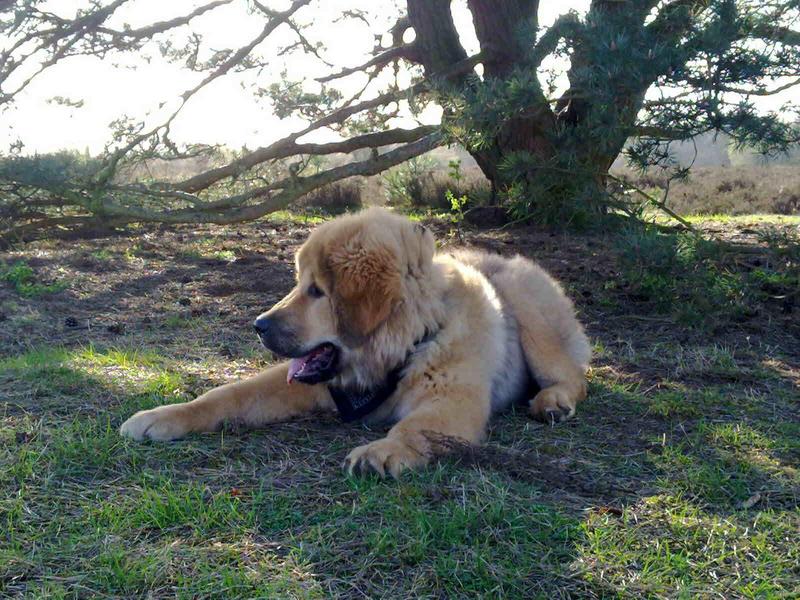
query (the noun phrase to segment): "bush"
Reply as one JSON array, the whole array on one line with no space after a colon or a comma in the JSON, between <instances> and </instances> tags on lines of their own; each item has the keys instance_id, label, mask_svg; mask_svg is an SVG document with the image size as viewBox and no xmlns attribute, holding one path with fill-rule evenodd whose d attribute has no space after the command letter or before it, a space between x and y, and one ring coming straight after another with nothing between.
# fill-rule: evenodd
<instances>
[{"instance_id":1,"label":"bush","mask_svg":"<svg viewBox=\"0 0 800 600\"><path fill-rule=\"evenodd\" d=\"M318 212L328 215L336 215L359 210L363 207L362 194L362 186L360 182L349 180L334 183L317 189L299 199L294 205L302 211Z\"/></svg>"},{"instance_id":2,"label":"bush","mask_svg":"<svg viewBox=\"0 0 800 600\"><path fill-rule=\"evenodd\" d=\"M19 185L50 188L55 188L85 181L91 178L102 166L102 162L98 159L72 151L59 151L59 152L29 156L0 156L0 181L14 182Z\"/></svg>"},{"instance_id":3,"label":"bush","mask_svg":"<svg viewBox=\"0 0 800 600\"><path fill-rule=\"evenodd\" d=\"M437 167L433 161L425 156L411 160L385 173L383 179L387 202L391 206L414 209L431 209L445 211L451 211L453 207L450 195L460 198L465 196L469 199L463 210L475 206L488 204L491 194L489 182L476 166L462 171L459 165L456 169L451 162L449 173Z\"/></svg>"},{"instance_id":4,"label":"bush","mask_svg":"<svg viewBox=\"0 0 800 600\"><path fill-rule=\"evenodd\" d=\"M437 201L436 195L431 193L431 185L433 181L435 164L429 157L421 156L412 159L386 172L383 176L383 180L386 192L387 203L391 206L410 208L421 208L426 207L443 208L444 204L436 207Z\"/></svg>"},{"instance_id":5,"label":"bush","mask_svg":"<svg viewBox=\"0 0 800 600\"><path fill-rule=\"evenodd\" d=\"M44 284L36 282L36 275L33 269L23 262L18 262L10 266L0 263L0 280L10 283L21 296L30 298L61 291L67 287L63 282L56 282L48 284Z\"/></svg>"}]
</instances>

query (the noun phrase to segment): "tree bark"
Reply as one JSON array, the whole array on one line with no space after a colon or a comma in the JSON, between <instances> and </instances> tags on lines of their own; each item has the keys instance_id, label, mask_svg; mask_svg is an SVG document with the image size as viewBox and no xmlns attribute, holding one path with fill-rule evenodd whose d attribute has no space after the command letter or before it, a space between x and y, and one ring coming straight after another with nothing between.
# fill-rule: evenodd
<instances>
[{"instance_id":1,"label":"tree bark","mask_svg":"<svg viewBox=\"0 0 800 600\"><path fill-rule=\"evenodd\" d=\"M612 100L590 97L582 80L594 64L592 44L578 42L573 47L571 67L568 73L570 88L557 103L547 97L542 89L536 87L528 105L502 123L493 140L476 148L467 148L495 189L503 190L511 184L501 167L507 157L516 153L527 153L537 158L540 164L557 169L564 155L570 154L576 170L582 172L590 193L602 193L606 184L605 174L621 151L628 136L626 126L632 128L649 82L644 82L638 88L632 81L608 82L614 88ZM481 51L484 80L506 80L518 74L528 75L538 67L532 53L538 22L539 0L467 0ZM448 62L460 60L466 55L453 25L450 0L408 0L409 22L416 32L421 61L427 72L445 69ZM657 4L656 0L592 0L589 18L604 20L607 24L612 19L641 27L650 10ZM618 134L606 134L602 144L593 139L587 127L568 150L563 147L566 132L582 127L602 110L613 111L620 126ZM563 178L567 190L572 176L565 172ZM456 83L471 85L465 75ZM587 23L588 35L593 35L592 25ZM529 180L538 178L535 172L527 176ZM580 189L574 194L583 194L586 190Z\"/></svg>"},{"instance_id":2,"label":"tree bark","mask_svg":"<svg viewBox=\"0 0 800 600\"><path fill-rule=\"evenodd\" d=\"M425 69L426 75L430 75L444 71L453 65L467 58L467 54L460 42L458 34L453 21L451 9L451 0L408 0L408 12L409 22L413 28L416 35L415 44L420 61Z\"/></svg>"},{"instance_id":3,"label":"tree bark","mask_svg":"<svg viewBox=\"0 0 800 600\"><path fill-rule=\"evenodd\" d=\"M516 68L523 67L531 45L530 37L538 25L539 0L506 0L499 2L492 0L467 0L480 45L485 78L503 79L509 77ZM491 143L478 149L467 148L495 189L503 186L503 177L499 167L504 157L513 152L529 152L544 159L554 152L550 136L557 122L544 94L541 90L529 107L519 115L507 120ZM409 22L415 31L422 63L427 72L444 69L453 61L462 60L466 55L453 24L450 0L408 0ZM455 84L468 85L464 75Z\"/></svg>"},{"instance_id":4,"label":"tree bark","mask_svg":"<svg viewBox=\"0 0 800 600\"><path fill-rule=\"evenodd\" d=\"M468 5L473 17L473 22L482 52L486 57L483 63L485 77L506 78L513 69L521 63L530 48L530 36L538 26L538 12L539 0L506 0L499 2L492 0L468 0Z\"/></svg>"}]
</instances>

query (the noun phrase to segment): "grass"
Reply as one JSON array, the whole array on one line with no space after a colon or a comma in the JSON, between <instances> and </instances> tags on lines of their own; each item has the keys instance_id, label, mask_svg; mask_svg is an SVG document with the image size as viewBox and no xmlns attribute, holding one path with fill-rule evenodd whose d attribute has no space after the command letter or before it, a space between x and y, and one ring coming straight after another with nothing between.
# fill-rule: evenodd
<instances>
[{"instance_id":1,"label":"grass","mask_svg":"<svg viewBox=\"0 0 800 600\"><path fill-rule=\"evenodd\" d=\"M134 316L153 315L145 325L130 320L127 334L113 337L100 327L29 339L17 313L57 314L48 295L23 300L9 283L5 327L14 327L23 343L2 350L0 369L0 597L307 598L351 597L656 598L792 598L800 596L800 415L797 401L800 377L796 351L780 337L788 321L764 320L766 332L744 327L723 313L725 327L708 331L681 324L671 307L657 313L653 299L630 301L630 288L608 275L609 285L592 288L595 304L578 303L596 343L589 395L573 421L553 427L537 424L518 409L493 420L486 448L459 452L397 482L347 477L339 468L347 451L384 433L319 417L248 432L230 428L170 444L136 443L118 436L118 426L136 410L188 400L212 385L247 375L264 365L264 358L230 330L266 302L260 290L236 296L243 312L227 321L216 308L229 309L235 301L203 296L201 288L179 278L202 267L176 243L175 276L158 288L133 288L147 302L163 301L158 310L139 304ZM743 276L742 284L767 311L795 261L793 240L772 233L759 241L770 257ZM701 253L712 282L730 265L723 257L690 247L667 256L663 275L674 298L692 299L680 252ZM614 247L593 239L592 268L618 269ZM174 311L178 298L189 297L202 316L190 318ZM122 293L110 312L122 316L134 294ZM550 236L530 242L547 261ZM95 307L118 298L86 292ZM569 281L577 298L586 285L577 276ZM204 242L197 249L206 258L218 248ZM120 261L119 269L139 269L138 262ZM162 270L158 251L147 258ZM238 274L247 282L258 270Z\"/></svg>"},{"instance_id":2,"label":"grass","mask_svg":"<svg viewBox=\"0 0 800 600\"><path fill-rule=\"evenodd\" d=\"M650 303L656 311L671 313L682 326L711 330L744 321L758 314L764 304L775 300L784 301L786 310L790 310L800 294L800 236L786 229L773 227L763 227L758 236L767 249L764 257L752 258L751 247L742 248L737 245L707 238L691 233L664 233L656 229L636 227L618 237L616 244L618 263L623 275L622 284L632 299ZM741 268L744 261L748 261L747 268Z\"/></svg>"},{"instance_id":3,"label":"grass","mask_svg":"<svg viewBox=\"0 0 800 600\"><path fill-rule=\"evenodd\" d=\"M115 255L107 249L101 248L90 253L92 257L99 261L110 261L114 259Z\"/></svg>"},{"instance_id":4,"label":"grass","mask_svg":"<svg viewBox=\"0 0 800 600\"><path fill-rule=\"evenodd\" d=\"M235 251L228 249L220 249L216 248L218 241L211 238L201 238L192 241L191 243L186 244L182 252L182 256L189 259L200 260L215 260L229 262L235 260L236 256Z\"/></svg>"},{"instance_id":5,"label":"grass","mask_svg":"<svg viewBox=\"0 0 800 600\"><path fill-rule=\"evenodd\" d=\"M751 223L796 225L800 224L800 215L762 214L732 215L728 214L692 214L683 216L687 221L693 224L707 222L745 224Z\"/></svg>"},{"instance_id":6,"label":"grass","mask_svg":"<svg viewBox=\"0 0 800 600\"><path fill-rule=\"evenodd\" d=\"M150 350L86 347L36 350L0 362L1 389L15 388L16 408L9 405L0 424L0 514L5 534L0 544L0 593L35 597L122 596L328 597L334 595L445 596L550 597L554 594L597 595L788 597L800 592L797 495L800 476L788 457L799 455L800 425L757 417L767 398L743 399L741 390L708 386L690 390L676 383L653 393L599 371L593 375L591 397L580 420L560 428L533 427L520 413L502 417L489 449L509 453L522 443L526 459L509 472L489 458L471 464L452 459L395 483L347 478L337 469L349 446L379 434L353 430L307 423L246 434L204 434L176 444L139 444L120 438L116 427L134 410L187 398L186 380L179 362ZM619 433L612 423L622 413L649 431L653 442L634 451L607 445ZM684 348L683 371L724 372L737 366L729 352L719 349L703 362ZM88 398L93 410L77 413L46 410L47 400ZM562 481L540 479L554 465L564 470ZM605 479L630 490L620 494L598 484ZM28 390L38 401L35 406L20 402ZM586 478L575 487L571 472ZM788 395L768 400L792 404ZM757 494L755 506L742 507Z\"/></svg>"},{"instance_id":7,"label":"grass","mask_svg":"<svg viewBox=\"0 0 800 600\"><path fill-rule=\"evenodd\" d=\"M267 217L268 221L276 223L309 224L318 224L325 221L328 217L322 215L303 212L304 213L298 213L286 210L271 212Z\"/></svg>"},{"instance_id":8,"label":"grass","mask_svg":"<svg viewBox=\"0 0 800 600\"><path fill-rule=\"evenodd\" d=\"M754 516L744 513L732 519L710 514L679 496L662 495L649 498L618 516L597 511L589 517L583 526L585 542L581 549L580 566L592 574L601 573L602 579L589 575L597 584L605 580L611 588L638 589L647 596L686 598L709 597L777 598L794 596L797 592L797 556L792 539L800 523L797 514L780 511L763 511Z\"/></svg>"},{"instance_id":9,"label":"grass","mask_svg":"<svg viewBox=\"0 0 800 600\"><path fill-rule=\"evenodd\" d=\"M0 264L0 279L5 281L12 285L16 292L21 296L26 298L30 298L59 292L66 289L67 285L63 282L55 282L47 284L36 281L36 273L32 268L23 262L18 262L12 265Z\"/></svg>"},{"instance_id":10,"label":"grass","mask_svg":"<svg viewBox=\"0 0 800 600\"><path fill-rule=\"evenodd\" d=\"M668 206L680 214L700 214L702 219L726 220L732 222L750 222L754 216L760 219L766 218L774 221L797 222L797 214L800 207L800 179L796 165L743 165L735 168L725 167L694 167L687 180L674 181L669 185ZM645 174L633 173L627 169L623 169L618 173L640 188L646 190L658 197L662 196L667 186L666 174L654 169Z\"/></svg>"}]
</instances>

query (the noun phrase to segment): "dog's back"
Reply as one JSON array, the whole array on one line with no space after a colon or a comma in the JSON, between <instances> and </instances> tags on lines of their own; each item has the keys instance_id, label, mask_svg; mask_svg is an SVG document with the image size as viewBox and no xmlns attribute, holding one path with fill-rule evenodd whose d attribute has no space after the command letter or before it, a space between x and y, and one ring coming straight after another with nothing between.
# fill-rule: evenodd
<instances>
[{"instance_id":1,"label":"dog's back","mask_svg":"<svg viewBox=\"0 0 800 600\"><path fill-rule=\"evenodd\" d=\"M554 347L565 353L581 376L587 371L591 356L591 346L582 326L576 318L573 304L563 291L559 283L534 262L521 256L507 258L482 251L460 250L450 254L459 262L473 267L488 279L501 302L505 327L505 359L493 382L493 410L503 408L527 391L528 377L532 375L540 387L547 387L555 382L548 363L561 358L547 355ZM540 343L552 338L557 344Z\"/></svg>"}]
</instances>

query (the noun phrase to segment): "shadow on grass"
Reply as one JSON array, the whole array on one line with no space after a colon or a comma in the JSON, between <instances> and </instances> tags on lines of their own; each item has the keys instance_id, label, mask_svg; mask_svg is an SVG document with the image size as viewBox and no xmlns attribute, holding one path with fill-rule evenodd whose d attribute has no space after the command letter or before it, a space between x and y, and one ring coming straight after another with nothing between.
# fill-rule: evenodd
<instances>
[{"instance_id":1,"label":"shadow on grass","mask_svg":"<svg viewBox=\"0 0 800 600\"><path fill-rule=\"evenodd\" d=\"M537 501L538 492L530 486L510 484L495 475L469 474L460 491L452 485L460 470L443 465L394 483L349 479L338 468L347 450L380 434L359 428L339 426L330 418L291 423L256 432L204 434L173 444L137 444L118 437L117 426L131 412L177 398L156 386L163 363L157 356L137 358L120 351L56 351L29 354L0 364L1 380L29 390L7 413L3 426L2 517L8 524L9 539L0 548L4 593L57 594L93 593L136 595L167 587L189 594L223 593L244 598L262 594L340 595L356 589L373 593L489 593L525 594L534 576L544 579L550 567L539 566L544 555L552 568L569 559L577 524L574 518ZM70 412L64 398L92 398L95 411Z\"/></svg>"},{"instance_id":2,"label":"shadow on grass","mask_svg":"<svg viewBox=\"0 0 800 600\"><path fill-rule=\"evenodd\" d=\"M789 527L798 523L796 478L780 455L797 450L796 429L771 423L751 407L723 401L721 391L687 396L688 407L648 392L603 381L595 382L577 421L551 428L533 423L520 410L495 419L487 448L461 452L398 482L353 479L343 476L338 465L352 447L379 437L383 432L342 425L328 416L278 425L260 431L202 434L174 444L133 443L118 436L117 426L135 410L187 398L184 379L166 357L115 350L78 349L33 353L0 363L0 387L17 389L2 426L2 499L0 515L10 536L0 547L0 591L11 594L98 594L132 596L173 589L185 595L267 596L411 596L598 597L631 593L674 594L726 589L738 595L791 591ZM733 558L727 549L732 543L743 550ZM734 582L737 569L747 573Z\"/></svg>"},{"instance_id":3,"label":"shadow on grass","mask_svg":"<svg viewBox=\"0 0 800 600\"><path fill-rule=\"evenodd\" d=\"M110 290L87 295L65 292L64 297L74 301L78 310L83 304L90 307L101 306L109 309L126 307L131 294L145 297L161 288L193 282L200 282L200 292L215 297L223 297L238 293L273 293L281 296L293 286L292 267L286 261L265 255L252 253L238 256L230 250L223 254L226 258L219 258L216 251L208 255L186 249L191 247L191 241L157 252L142 251L136 256L144 261L153 260L156 267L149 272L122 280ZM40 257L30 261L40 267L52 267L66 263L77 269L97 273L120 271L126 267L116 255L113 259L99 259L77 248L73 253L64 256ZM119 295L124 290L124 296Z\"/></svg>"}]
</instances>

